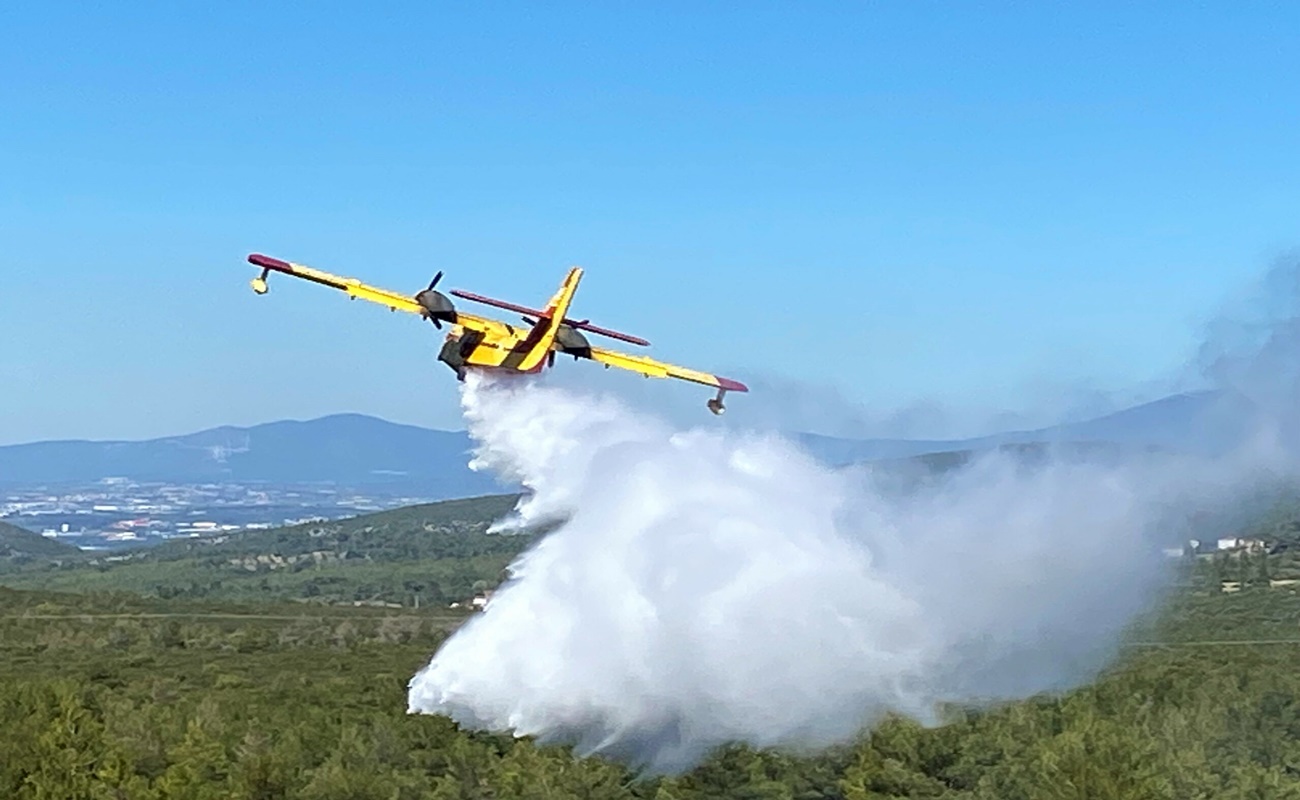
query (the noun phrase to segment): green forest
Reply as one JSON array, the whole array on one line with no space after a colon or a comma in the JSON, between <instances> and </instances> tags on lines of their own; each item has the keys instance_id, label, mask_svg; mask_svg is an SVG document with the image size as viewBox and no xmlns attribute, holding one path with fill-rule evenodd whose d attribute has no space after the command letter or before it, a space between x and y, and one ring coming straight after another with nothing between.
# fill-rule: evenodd
<instances>
[{"instance_id":1,"label":"green forest","mask_svg":"<svg viewBox=\"0 0 1300 800\"><path fill-rule=\"evenodd\" d=\"M470 598L478 588L498 584L509 561L534 541L539 532L486 534L487 527L513 508L518 495L500 495L428 504L338 520L205 538L173 540L158 546L112 553L66 553L73 549L28 532L22 542L11 536L14 548L23 550L23 557L0 562L0 586L78 592L123 590L158 598L201 599L254 603L292 601L326 604L430 605L443 607ZM62 548L38 558L32 555L40 546Z\"/></svg>"},{"instance_id":2,"label":"green forest","mask_svg":"<svg viewBox=\"0 0 1300 800\"><path fill-rule=\"evenodd\" d=\"M421 507L331 523L174 544L114 560L54 550L5 567L0 608L0 798L284 798L401 800L408 798L779 798L783 800L898 798L1106 800L1110 798L1300 798L1300 603L1294 521L1276 515L1259 523L1267 548L1182 559L1182 581L1163 606L1133 627L1116 663L1089 687L989 708L952 708L944 726L926 728L906 719L888 719L854 741L816 756L728 747L685 776L643 777L597 758L577 759L565 749L499 735L465 732L444 718L406 715L406 683L469 613L447 607L455 599L499 580L505 563L537 535L499 536L483 531L514 499L497 498ZM304 575L339 579L308 596ZM387 603L356 605L360 585Z\"/></svg>"}]
</instances>

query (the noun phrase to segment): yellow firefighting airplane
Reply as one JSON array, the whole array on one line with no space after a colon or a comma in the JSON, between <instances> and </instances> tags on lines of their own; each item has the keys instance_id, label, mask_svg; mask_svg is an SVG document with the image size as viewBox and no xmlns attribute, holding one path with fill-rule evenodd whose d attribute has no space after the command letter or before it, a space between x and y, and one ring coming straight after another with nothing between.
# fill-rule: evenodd
<instances>
[{"instance_id":1,"label":"yellow firefighting airplane","mask_svg":"<svg viewBox=\"0 0 1300 800\"><path fill-rule=\"evenodd\" d=\"M247 261L263 270L252 282L253 291L265 295L270 272L280 272L344 291L353 299L358 298L423 317L440 329L445 321L451 326L439 356L463 381L468 368L533 373L553 365L557 352L636 372L649 377L682 379L719 389L706 405L715 415L724 413L723 398L728 391L747 392L748 388L738 381L657 361L644 356L632 355L591 346L582 332L589 332L645 347L650 344L646 340L593 325L589 320L575 320L566 316L584 270L571 267L560 288L542 311L454 289L451 295L524 315L525 328L458 311L448 297L435 289L443 274L437 273L427 288L411 297L364 284L357 279L341 277L302 265L252 253Z\"/></svg>"}]
</instances>

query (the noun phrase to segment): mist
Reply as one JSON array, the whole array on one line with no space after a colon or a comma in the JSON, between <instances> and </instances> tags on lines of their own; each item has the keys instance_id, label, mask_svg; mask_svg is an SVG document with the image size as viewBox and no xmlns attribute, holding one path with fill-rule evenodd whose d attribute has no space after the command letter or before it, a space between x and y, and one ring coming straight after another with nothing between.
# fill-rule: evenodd
<instances>
[{"instance_id":1,"label":"mist","mask_svg":"<svg viewBox=\"0 0 1300 800\"><path fill-rule=\"evenodd\" d=\"M606 396L577 393L536 380L471 377L462 390L465 415L478 448L472 465L522 483L530 491L499 529L558 521L559 527L511 565L511 578L410 683L409 711L447 715L465 726L572 744L580 754L602 754L655 773L688 770L719 745L734 742L805 752L848 740L889 712L937 725L946 703L980 703L1071 687L1091 678L1113 658L1122 629L1158 594L1170 567L1159 551L1158 525L1187 483L1173 484L1160 458L1116 468L1064 461L1030 469L1008 456L992 455L946 479L899 492L872 469L831 470L777 435L675 427Z\"/></svg>"},{"instance_id":2,"label":"mist","mask_svg":"<svg viewBox=\"0 0 1300 800\"><path fill-rule=\"evenodd\" d=\"M938 725L953 706L977 706L1079 687L1115 661L1124 630L1165 596L1177 562L1160 552L1194 538L1229 532L1293 484L1300 437L1300 268L1294 258L1277 262L1253 298L1231 307L1211 325L1194 363L1214 398L1197 434L1231 433L1230 445L1213 453L1119 446L1103 456L1055 444L1026 459L1024 452L990 451L939 475L916 462L831 469L782 436L723 425L683 426L605 393L537 380L472 377L462 386L462 408L477 449L471 465L527 487L515 513L494 528L502 532L551 522L555 529L518 558L486 609L457 631L410 682L409 712L446 715L464 726L573 745L578 754L610 757L653 774L690 770L718 746L737 742L804 753L851 740L891 713Z\"/></svg>"},{"instance_id":3,"label":"mist","mask_svg":"<svg viewBox=\"0 0 1300 800\"><path fill-rule=\"evenodd\" d=\"M1240 297L1232 299L1208 326L1193 366L1206 382L1218 390L1220 416L1247 417L1249 435L1256 450L1267 446L1278 467L1296 463L1300 452L1300 254L1293 253L1277 258L1266 273Z\"/></svg>"}]
</instances>

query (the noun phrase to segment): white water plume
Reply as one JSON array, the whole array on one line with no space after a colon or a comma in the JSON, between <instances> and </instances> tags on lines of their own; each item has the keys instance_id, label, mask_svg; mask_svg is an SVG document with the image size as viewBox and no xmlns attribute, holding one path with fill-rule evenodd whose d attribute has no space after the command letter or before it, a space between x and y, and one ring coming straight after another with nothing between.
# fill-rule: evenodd
<instances>
[{"instance_id":1,"label":"white water plume","mask_svg":"<svg viewBox=\"0 0 1300 800\"><path fill-rule=\"evenodd\" d=\"M560 526L519 558L486 609L455 633L410 684L410 711L448 715L465 726L575 744L579 753L601 753L653 771L686 770L722 743L738 742L803 750L845 741L889 712L937 723L941 704L1019 697L1088 680L1113 657L1120 632L1160 586L1164 562L1149 534L1185 481L1148 463L1119 467L1057 462L1029 468L993 455L942 481L902 491L882 488L870 474L829 470L778 436L678 429L634 413L614 400L561 390L530 379L495 381L472 375L462 391L465 413L478 448L474 465L522 482L531 492L508 525L558 520Z\"/></svg>"}]
</instances>

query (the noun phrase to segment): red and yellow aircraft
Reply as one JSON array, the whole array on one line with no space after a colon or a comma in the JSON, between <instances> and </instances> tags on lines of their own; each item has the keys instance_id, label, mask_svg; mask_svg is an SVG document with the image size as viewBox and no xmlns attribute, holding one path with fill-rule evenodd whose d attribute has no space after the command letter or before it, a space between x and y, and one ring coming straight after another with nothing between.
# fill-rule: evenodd
<instances>
[{"instance_id":1,"label":"red and yellow aircraft","mask_svg":"<svg viewBox=\"0 0 1300 800\"><path fill-rule=\"evenodd\" d=\"M454 289L453 296L522 314L528 327L517 327L501 321L472 315L456 309L450 298L435 289L443 274L439 272L425 290L410 296L367 285L356 279L337 276L302 265L252 253L247 261L263 270L251 283L257 294L266 294L270 272L279 272L344 291L353 299L358 298L423 317L440 329L445 321L451 326L439 356L463 380L468 369L497 370L532 374L554 364L556 354L566 354L657 378L676 378L717 388L717 394L706 405L716 415L724 412L723 398L728 391L747 392L747 387L738 381L657 361L648 357L623 353L592 346L582 332L587 332L642 346L650 345L646 340L593 325L589 320L576 320L566 316L584 270L574 266L544 309L538 310Z\"/></svg>"}]
</instances>

